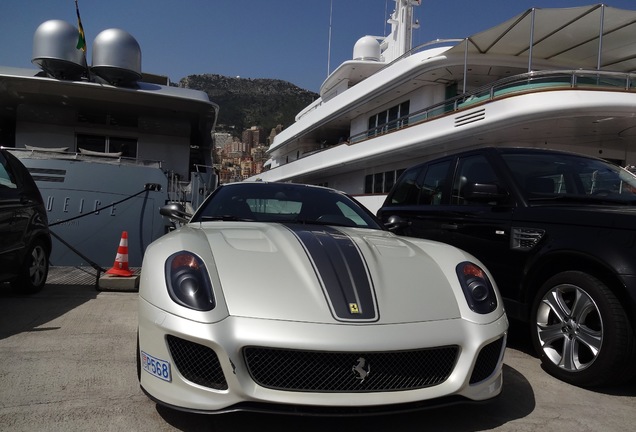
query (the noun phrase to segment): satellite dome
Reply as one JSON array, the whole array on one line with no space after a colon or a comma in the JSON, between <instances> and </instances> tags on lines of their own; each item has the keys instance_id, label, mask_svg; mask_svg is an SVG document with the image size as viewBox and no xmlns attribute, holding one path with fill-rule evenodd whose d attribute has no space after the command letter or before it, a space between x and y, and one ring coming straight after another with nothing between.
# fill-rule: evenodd
<instances>
[{"instance_id":1,"label":"satellite dome","mask_svg":"<svg viewBox=\"0 0 636 432\"><path fill-rule=\"evenodd\" d=\"M80 79L86 69L84 54L82 50L77 48L79 35L78 29L72 25L62 20L50 20L41 24L35 31L33 41L33 50L32 63L36 65L53 77L60 79Z\"/></svg>"},{"instance_id":2,"label":"satellite dome","mask_svg":"<svg viewBox=\"0 0 636 432\"><path fill-rule=\"evenodd\" d=\"M132 83L142 78L141 67L141 50L138 43L130 34L123 30L119 29L108 29L99 33L93 42L91 71L113 85L123 85Z\"/></svg>"},{"instance_id":3,"label":"satellite dome","mask_svg":"<svg viewBox=\"0 0 636 432\"><path fill-rule=\"evenodd\" d=\"M357 41L354 47L353 54L353 60L361 60L380 61L381 50L380 45L377 39L371 36L364 36Z\"/></svg>"}]
</instances>

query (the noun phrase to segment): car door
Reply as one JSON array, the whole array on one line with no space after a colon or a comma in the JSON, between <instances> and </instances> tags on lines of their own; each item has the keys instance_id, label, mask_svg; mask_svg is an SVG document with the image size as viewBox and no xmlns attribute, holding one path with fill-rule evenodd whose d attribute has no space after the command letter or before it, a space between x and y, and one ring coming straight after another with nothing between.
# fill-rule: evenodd
<instances>
[{"instance_id":1,"label":"car door","mask_svg":"<svg viewBox=\"0 0 636 432\"><path fill-rule=\"evenodd\" d=\"M451 181L451 187L444 191L448 194L443 197L438 209L430 212L428 218L418 220L419 224L428 224L436 229L430 231L430 238L456 246L477 257L491 272L503 296L510 299L517 299L519 291L518 287L523 276L526 254L521 250L512 248L512 225L516 207L507 184L490 159L484 153L470 153L459 156L454 162L455 169Z\"/></svg>"},{"instance_id":2,"label":"car door","mask_svg":"<svg viewBox=\"0 0 636 432\"><path fill-rule=\"evenodd\" d=\"M442 198L442 202L429 217L435 220L419 221L420 225L425 222L439 228L435 239L458 247L476 256L492 273L504 297L515 296L523 268L523 255L511 249L511 227L515 208L507 187L495 167L485 154L473 153L459 156L454 162L455 169L451 181L451 187L446 190L447 195Z\"/></svg>"},{"instance_id":3,"label":"car door","mask_svg":"<svg viewBox=\"0 0 636 432\"><path fill-rule=\"evenodd\" d=\"M472 152L430 162L408 169L400 178L379 213L380 219L386 224L393 215L399 217L397 224L387 224L397 234L434 240L453 245L471 253L484 263L493 275L503 295L516 297L518 282L523 271L523 255L511 249L511 225L515 207L505 184L487 156L480 152Z\"/></svg>"},{"instance_id":4,"label":"car door","mask_svg":"<svg viewBox=\"0 0 636 432\"><path fill-rule=\"evenodd\" d=\"M11 266L23 242L22 238L29 221L23 214L18 179L4 154L0 151L0 273L4 274L11 273L12 269Z\"/></svg>"}]
</instances>

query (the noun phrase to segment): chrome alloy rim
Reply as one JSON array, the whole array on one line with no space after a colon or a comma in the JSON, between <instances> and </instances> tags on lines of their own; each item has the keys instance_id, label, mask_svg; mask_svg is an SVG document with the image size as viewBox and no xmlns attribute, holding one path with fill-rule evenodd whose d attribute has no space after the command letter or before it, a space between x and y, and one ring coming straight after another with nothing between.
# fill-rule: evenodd
<instances>
[{"instance_id":1,"label":"chrome alloy rim","mask_svg":"<svg viewBox=\"0 0 636 432\"><path fill-rule=\"evenodd\" d=\"M46 270L47 272L46 263L46 252L42 246L36 246L33 250L31 256L32 261L29 270L29 276L30 280L34 286L39 286L44 282L43 280L46 276Z\"/></svg>"},{"instance_id":2,"label":"chrome alloy rim","mask_svg":"<svg viewBox=\"0 0 636 432\"><path fill-rule=\"evenodd\" d=\"M536 317L538 338L544 353L555 365L568 371L576 372L589 367L597 357L601 349L603 338L603 326L600 312L595 302L585 291L574 285L565 284L556 286L545 295L538 308Z\"/></svg>"}]
</instances>

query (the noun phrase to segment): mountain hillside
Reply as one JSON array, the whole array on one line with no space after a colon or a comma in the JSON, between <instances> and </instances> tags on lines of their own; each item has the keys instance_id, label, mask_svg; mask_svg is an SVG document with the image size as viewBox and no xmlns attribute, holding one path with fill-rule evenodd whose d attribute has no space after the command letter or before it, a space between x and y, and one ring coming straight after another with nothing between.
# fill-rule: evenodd
<instances>
[{"instance_id":1,"label":"mountain hillside","mask_svg":"<svg viewBox=\"0 0 636 432\"><path fill-rule=\"evenodd\" d=\"M318 94L302 89L286 81L271 79L252 79L236 78L212 74L202 75L191 75L182 79L179 83L179 87L201 90L207 93L211 101L219 105L219 117L217 123L220 128L234 127L237 134L253 126L258 126L264 128L266 132L280 124L286 127L292 124L297 113L320 96Z\"/></svg>"}]
</instances>

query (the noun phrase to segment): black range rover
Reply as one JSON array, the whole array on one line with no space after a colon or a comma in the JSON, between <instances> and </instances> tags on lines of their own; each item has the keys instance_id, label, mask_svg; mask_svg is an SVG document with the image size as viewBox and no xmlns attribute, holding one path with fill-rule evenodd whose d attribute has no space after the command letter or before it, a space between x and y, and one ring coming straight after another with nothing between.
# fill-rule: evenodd
<instances>
[{"instance_id":1,"label":"black range rover","mask_svg":"<svg viewBox=\"0 0 636 432\"><path fill-rule=\"evenodd\" d=\"M24 165L6 149L0 147L0 283L10 281L16 291L23 293L32 293L38 291L45 285L49 268L49 260L51 249L51 240L46 211L39 189Z\"/></svg>"},{"instance_id":2,"label":"black range rover","mask_svg":"<svg viewBox=\"0 0 636 432\"><path fill-rule=\"evenodd\" d=\"M636 372L636 176L623 168L600 159L560 151L514 148L483 148L441 158L412 167L403 173L389 194L377 216L392 230L399 234L436 240L454 245L476 256L491 272L505 301L508 317L530 323L533 344L546 371L565 381L579 386L595 386L629 379Z\"/></svg>"}]
</instances>

